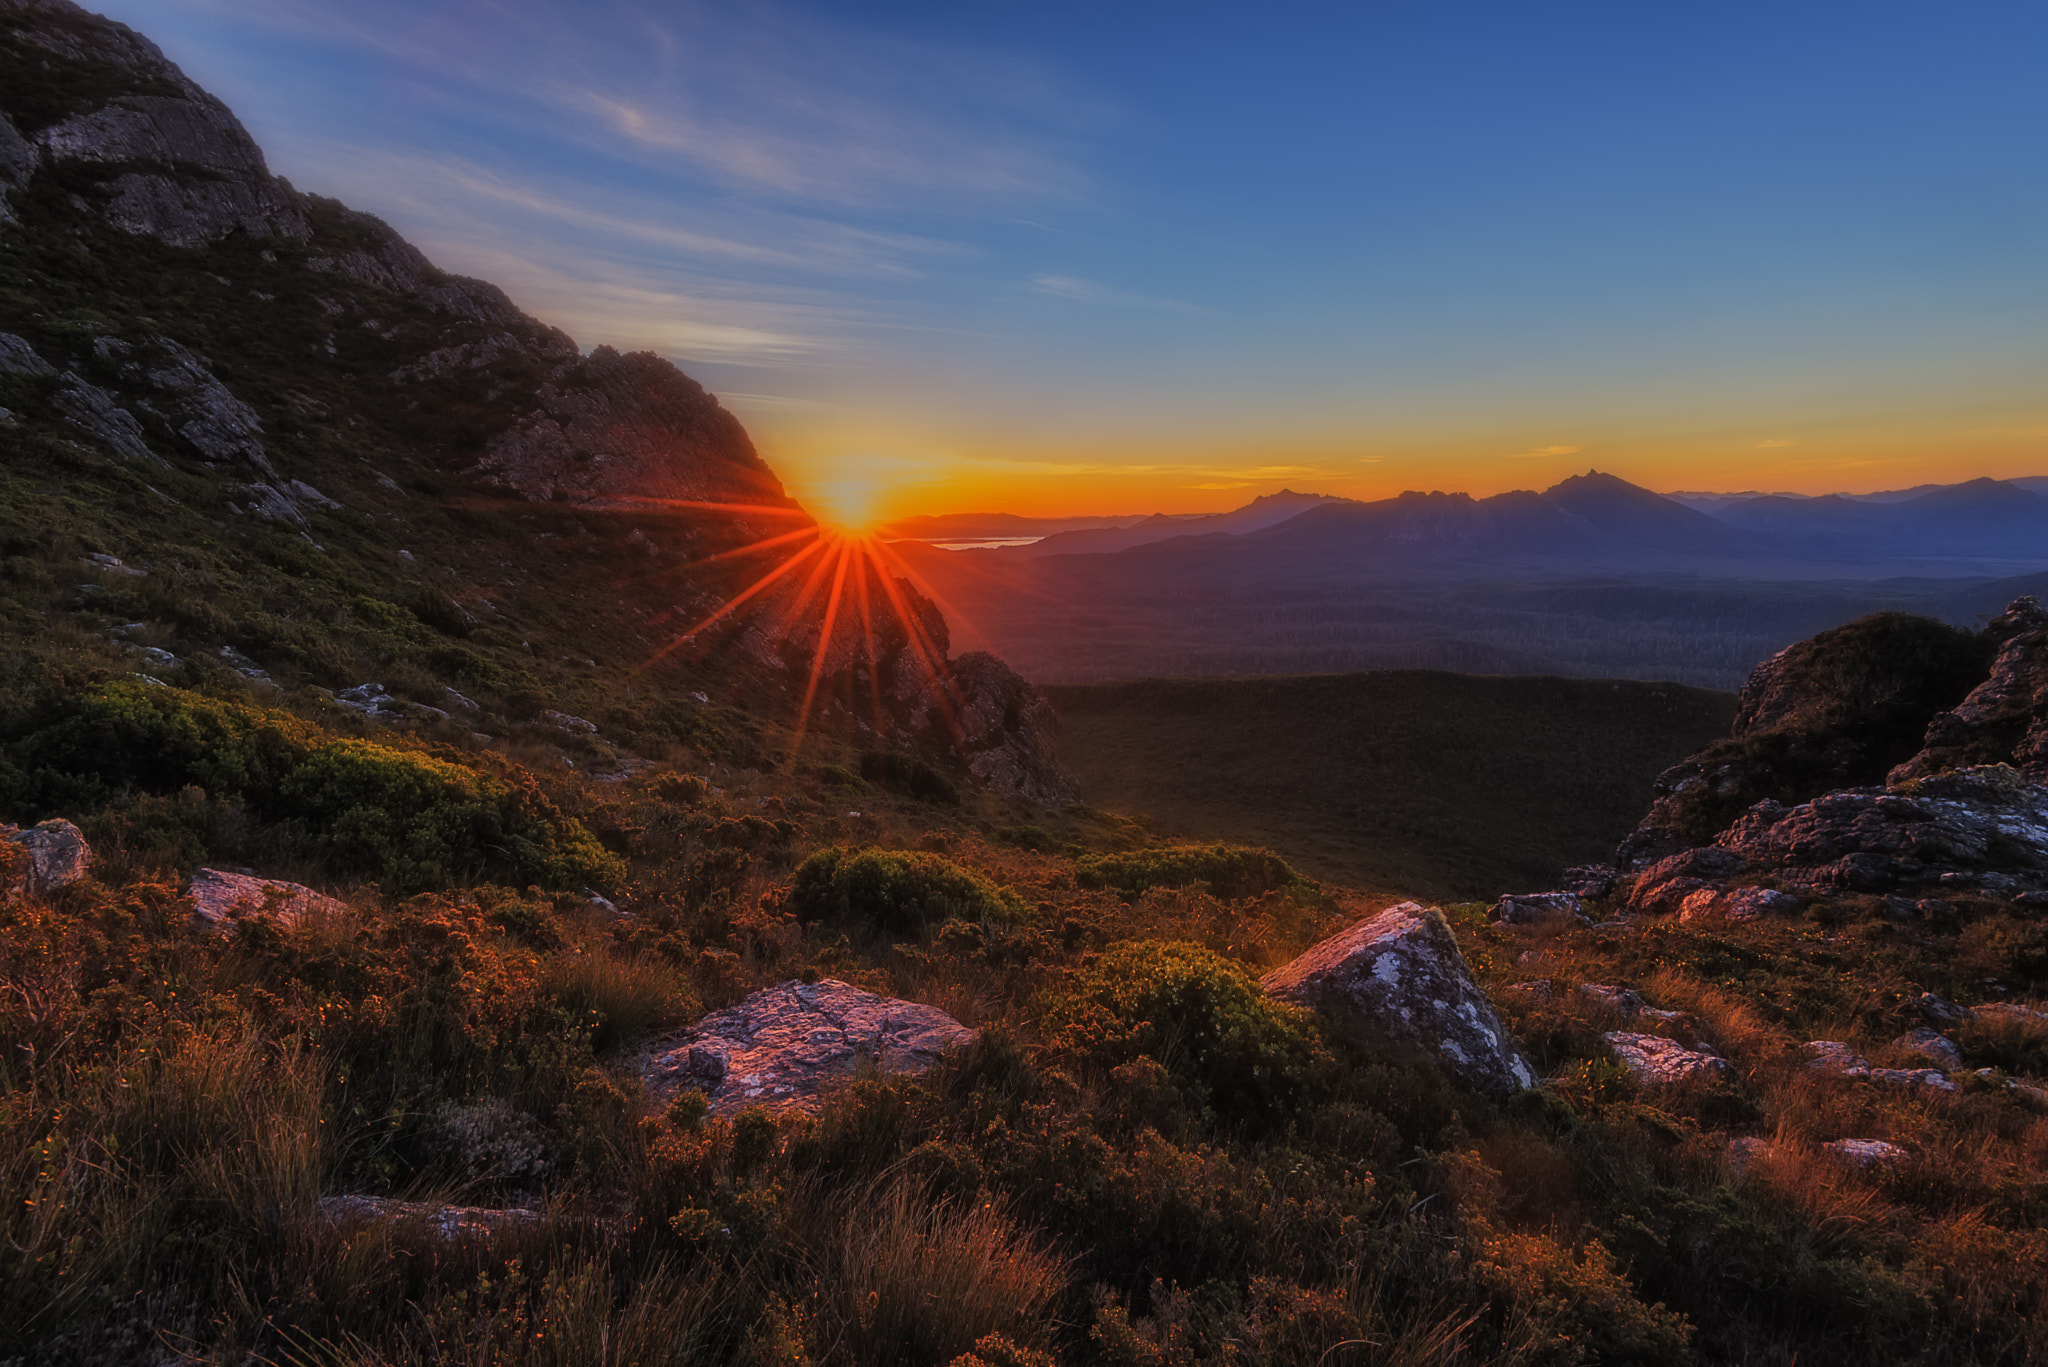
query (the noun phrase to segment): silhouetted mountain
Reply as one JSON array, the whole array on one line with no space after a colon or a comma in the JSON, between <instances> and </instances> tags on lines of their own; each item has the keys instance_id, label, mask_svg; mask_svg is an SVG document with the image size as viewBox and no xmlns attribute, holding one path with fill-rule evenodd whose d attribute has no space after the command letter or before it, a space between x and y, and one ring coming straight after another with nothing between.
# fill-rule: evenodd
<instances>
[{"instance_id":1,"label":"silhouetted mountain","mask_svg":"<svg viewBox=\"0 0 2048 1367\"><path fill-rule=\"evenodd\" d=\"M1281 490L1228 513L1204 516L1158 514L1120 529L1070 531L1048 536L1031 546L1012 549L1011 554L1035 558L1046 555L1111 553L1176 538L1218 535L1242 535L1283 523L1307 511L1330 505L1348 505L1350 501L1329 496Z\"/></svg>"},{"instance_id":2,"label":"silhouetted mountain","mask_svg":"<svg viewBox=\"0 0 2048 1367\"><path fill-rule=\"evenodd\" d=\"M2010 482L1981 478L1954 485L1938 486L1895 501L1873 501L1837 495L1803 499L1772 495L1733 503L1717 510L1713 516L1726 524L1781 539L1787 553L1808 560L1884 561L1928 557L1993 557L2048 558L2048 499Z\"/></svg>"}]
</instances>

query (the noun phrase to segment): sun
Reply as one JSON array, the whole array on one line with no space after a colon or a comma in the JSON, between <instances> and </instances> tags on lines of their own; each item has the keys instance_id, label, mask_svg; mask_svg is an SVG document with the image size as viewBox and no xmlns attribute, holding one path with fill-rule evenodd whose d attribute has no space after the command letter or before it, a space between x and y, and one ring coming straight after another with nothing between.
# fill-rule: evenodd
<instances>
[{"instance_id":1,"label":"sun","mask_svg":"<svg viewBox=\"0 0 2048 1367\"><path fill-rule=\"evenodd\" d=\"M882 497L886 491L883 481L858 473L844 473L813 484L809 491L820 524L849 535L865 535L881 520Z\"/></svg>"}]
</instances>

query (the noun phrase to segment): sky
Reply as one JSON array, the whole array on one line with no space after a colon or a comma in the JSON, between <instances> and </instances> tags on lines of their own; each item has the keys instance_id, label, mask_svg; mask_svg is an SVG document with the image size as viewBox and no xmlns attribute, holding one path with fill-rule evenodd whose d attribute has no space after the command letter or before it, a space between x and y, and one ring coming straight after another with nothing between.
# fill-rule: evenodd
<instances>
[{"instance_id":1,"label":"sky","mask_svg":"<svg viewBox=\"0 0 2048 1367\"><path fill-rule=\"evenodd\" d=\"M708 4L646 0L99 0L235 109L282 176L385 218L444 268L488 279L584 345L657 350L721 396L795 495L841 521L955 510L1061 514L1223 510L1283 487L1367 498L1413 489L1535 489L1595 467L1661 490L1875 490L1971 476L2048 475L2048 9L2032 0L1581 3L1577 0L1227 5L995 0Z\"/></svg>"}]
</instances>

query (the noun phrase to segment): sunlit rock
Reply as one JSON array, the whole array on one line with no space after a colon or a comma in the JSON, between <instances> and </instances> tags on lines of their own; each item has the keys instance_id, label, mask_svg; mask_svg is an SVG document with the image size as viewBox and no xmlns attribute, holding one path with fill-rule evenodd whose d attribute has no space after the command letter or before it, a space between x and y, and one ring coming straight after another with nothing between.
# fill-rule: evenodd
<instances>
[{"instance_id":1,"label":"sunlit rock","mask_svg":"<svg viewBox=\"0 0 2048 1367\"><path fill-rule=\"evenodd\" d=\"M732 1007L705 1016L681 1040L668 1043L646 1058L642 1073L650 1095L661 1101L688 1087L702 1090L714 1116L758 1106L774 1111L815 1110L825 1095L867 1066L885 1073L922 1073L949 1051L973 1042L977 1034L935 1007L881 996L830 978L811 984L791 981L754 993Z\"/></svg>"},{"instance_id":2,"label":"sunlit rock","mask_svg":"<svg viewBox=\"0 0 2048 1367\"><path fill-rule=\"evenodd\" d=\"M1311 1009L1370 1040L1382 1039L1418 1050L1437 1061L1455 1081L1499 1095L1534 1086L1537 1078L1479 986L1440 911L1411 902L1390 907L1315 945L1293 961L1266 974L1260 981L1271 996Z\"/></svg>"},{"instance_id":3,"label":"sunlit rock","mask_svg":"<svg viewBox=\"0 0 2048 1367\"><path fill-rule=\"evenodd\" d=\"M0 838L15 844L27 857L17 877L16 890L42 896L85 878L92 860L91 849L78 828L67 820L56 818L26 829L0 825Z\"/></svg>"},{"instance_id":4,"label":"sunlit rock","mask_svg":"<svg viewBox=\"0 0 2048 1367\"><path fill-rule=\"evenodd\" d=\"M1728 1061L1706 1048L1689 1048L1668 1037L1641 1033L1616 1031L1606 1033L1601 1037L1618 1060L1639 1085L1650 1087L1670 1085L1696 1076L1725 1074L1731 1069Z\"/></svg>"},{"instance_id":5,"label":"sunlit rock","mask_svg":"<svg viewBox=\"0 0 2048 1367\"><path fill-rule=\"evenodd\" d=\"M250 915L266 915L289 927L310 914L328 915L347 911L345 903L297 884L202 867L193 875L187 891L193 902L195 920L217 930L231 930L235 922Z\"/></svg>"}]
</instances>

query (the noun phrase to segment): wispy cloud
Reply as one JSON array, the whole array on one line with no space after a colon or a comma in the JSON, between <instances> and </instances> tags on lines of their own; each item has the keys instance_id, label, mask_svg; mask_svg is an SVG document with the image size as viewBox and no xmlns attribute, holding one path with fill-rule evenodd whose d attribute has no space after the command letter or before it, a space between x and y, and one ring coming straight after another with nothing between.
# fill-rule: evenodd
<instances>
[{"instance_id":1,"label":"wispy cloud","mask_svg":"<svg viewBox=\"0 0 2048 1367\"><path fill-rule=\"evenodd\" d=\"M1769 438L1757 443L1754 449L1778 449L1791 447L1796 444L1791 440L1778 438Z\"/></svg>"},{"instance_id":2,"label":"wispy cloud","mask_svg":"<svg viewBox=\"0 0 2048 1367\"><path fill-rule=\"evenodd\" d=\"M1578 454L1584 448L1574 445L1549 445L1519 452L1511 453L1509 458L1518 459L1533 459Z\"/></svg>"},{"instance_id":3,"label":"wispy cloud","mask_svg":"<svg viewBox=\"0 0 2048 1367\"><path fill-rule=\"evenodd\" d=\"M1085 304L1166 310L1191 314L1208 313L1206 309L1178 300L1129 291L1075 277L1051 274L1038 274L1030 278L1030 286L1036 293Z\"/></svg>"}]
</instances>

